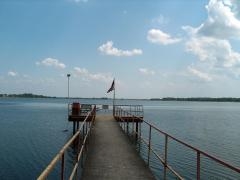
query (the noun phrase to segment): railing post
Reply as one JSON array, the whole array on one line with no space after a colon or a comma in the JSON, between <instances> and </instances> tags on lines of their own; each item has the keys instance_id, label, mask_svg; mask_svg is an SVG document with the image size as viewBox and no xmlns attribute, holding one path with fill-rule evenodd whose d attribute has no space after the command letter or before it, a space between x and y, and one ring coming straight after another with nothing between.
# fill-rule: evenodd
<instances>
[{"instance_id":1,"label":"railing post","mask_svg":"<svg viewBox=\"0 0 240 180\"><path fill-rule=\"evenodd\" d=\"M129 123L127 119L127 136L129 133Z\"/></svg>"},{"instance_id":2,"label":"railing post","mask_svg":"<svg viewBox=\"0 0 240 180\"><path fill-rule=\"evenodd\" d=\"M135 138L137 142L138 139L138 121L136 121L136 131Z\"/></svg>"},{"instance_id":3,"label":"railing post","mask_svg":"<svg viewBox=\"0 0 240 180\"><path fill-rule=\"evenodd\" d=\"M120 121L121 119L121 126L123 130L124 127L122 121L122 111L119 107L119 112L118 116L120 117L118 117Z\"/></svg>"},{"instance_id":4,"label":"railing post","mask_svg":"<svg viewBox=\"0 0 240 180\"><path fill-rule=\"evenodd\" d=\"M75 134L76 128L76 123L77 122L73 121L73 136Z\"/></svg>"},{"instance_id":5,"label":"railing post","mask_svg":"<svg viewBox=\"0 0 240 180\"><path fill-rule=\"evenodd\" d=\"M149 167L150 157L151 143L151 133L152 127L150 126L149 132L149 136L148 149L148 165Z\"/></svg>"},{"instance_id":6,"label":"railing post","mask_svg":"<svg viewBox=\"0 0 240 180\"><path fill-rule=\"evenodd\" d=\"M134 116L132 114L132 135L134 139L134 133L135 135L134 130ZM130 113L130 115L131 115L131 114Z\"/></svg>"},{"instance_id":7,"label":"railing post","mask_svg":"<svg viewBox=\"0 0 240 180\"><path fill-rule=\"evenodd\" d=\"M84 139L86 135L88 130L88 124L87 126L88 121L87 123L88 119L85 123L86 123L85 127L85 130Z\"/></svg>"},{"instance_id":8,"label":"railing post","mask_svg":"<svg viewBox=\"0 0 240 180\"><path fill-rule=\"evenodd\" d=\"M165 155L164 162L164 180L168 179L167 178L167 161L168 147L168 136L166 133L165 138L165 152L164 157Z\"/></svg>"},{"instance_id":9,"label":"railing post","mask_svg":"<svg viewBox=\"0 0 240 180\"><path fill-rule=\"evenodd\" d=\"M127 131L126 126L127 126L126 122L124 118L126 113L125 112L124 110L123 112L123 117L124 121L125 133Z\"/></svg>"},{"instance_id":10,"label":"railing post","mask_svg":"<svg viewBox=\"0 0 240 180\"><path fill-rule=\"evenodd\" d=\"M139 134L137 132L136 137L137 135L139 139L138 142L139 148L139 152L141 152L141 137L142 139L141 134L141 122L139 125L139 132L138 130ZM135 124L138 125L138 124L139 123ZM137 127L136 128L137 130ZM140 141L139 142L139 140L140 140Z\"/></svg>"},{"instance_id":11,"label":"railing post","mask_svg":"<svg viewBox=\"0 0 240 180\"><path fill-rule=\"evenodd\" d=\"M200 151L197 151L197 180L200 180Z\"/></svg>"},{"instance_id":12,"label":"railing post","mask_svg":"<svg viewBox=\"0 0 240 180\"><path fill-rule=\"evenodd\" d=\"M61 164L61 180L65 179L64 178L64 154L63 152L61 159L62 157Z\"/></svg>"},{"instance_id":13,"label":"railing post","mask_svg":"<svg viewBox=\"0 0 240 180\"><path fill-rule=\"evenodd\" d=\"M83 139L84 139L85 129L85 123L83 123L82 134Z\"/></svg>"}]
</instances>

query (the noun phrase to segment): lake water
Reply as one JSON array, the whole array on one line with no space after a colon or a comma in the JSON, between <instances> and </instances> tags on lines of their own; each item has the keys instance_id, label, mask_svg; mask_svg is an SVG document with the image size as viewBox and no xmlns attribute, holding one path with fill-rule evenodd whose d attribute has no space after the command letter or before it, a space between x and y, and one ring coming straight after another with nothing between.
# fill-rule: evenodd
<instances>
[{"instance_id":1,"label":"lake water","mask_svg":"<svg viewBox=\"0 0 240 180\"><path fill-rule=\"evenodd\" d=\"M1 179L36 179L41 172L71 136L72 130L72 126L67 120L67 106L68 100L64 99L6 99L2 98L0 102L0 175ZM192 145L229 162L234 165L240 167L240 103L189 102L169 102L138 100L118 100L116 104L140 104L144 105L144 115L145 119L155 124L161 129ZM191 156L195 156L190 152L185 154L186 150L171 143L169 150L170 154L169 161L173 167L180 171L188 179L192 179L195 174L195 168L192 164ZM240 179L239 175L230 171L218 167L207 160L203 159L201 163L203 167L203 178L214 179L218 176L218 179ZM108 100L80 99L80 103L107 104L111 105L112 101ZM153 158L151 165L156 174L156 177L161 178L161 168ZM161 150L161 138L155 137L154 142ZM68 129L67 133L62 131Z\"/></svg>"}]
</instances>

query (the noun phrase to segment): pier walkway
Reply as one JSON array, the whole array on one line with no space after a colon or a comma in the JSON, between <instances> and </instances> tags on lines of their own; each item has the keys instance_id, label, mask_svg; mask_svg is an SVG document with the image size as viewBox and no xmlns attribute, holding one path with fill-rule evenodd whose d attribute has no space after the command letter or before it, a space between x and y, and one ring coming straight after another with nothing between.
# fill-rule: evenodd
<instances>
[{"instance_id":1,"label":"pier walkway","mask_svg":"<svg viewBox=\"0 0 240 180\"><path fill-rule=\"evenodd\" d=\"M163 180L176 178L182 180L187 177L191 179L207 179L211 178L218 179L222 179L222 174L217 174L208 167L205 162L206 158L210 162L218 165L218 172L229 171L228 175L230 179L240 179L240 168L232 165L189 144L161 130L155 125L148 122L143 119L143 109L141 105L120 105L114 106L113 112L114 116L109 114L105 115L101 113L96 116L96 105L90 105L87 113L81 113L84 106L79 103L74 103L68 107L73 107L68 111L69 118L68 120L73 122L73 135L56 155L40 175L37 180L45 180L48 176L53 175L54 179L58 179L57 171L55 171L57 165L60 169L60 180L68 179L71 180L75 179L94 180L123 180L127 179L136 180L153 180L155 178L149 168L151 165L153 156L158 159L159 167L162 166L162 170L159 169L157 179L161 176ZM176 157L180 163L179 158L187 158L187 151L191 152L190 166L181 168L173 167L169 157L169 148L179 148L175 151ZM146 154L145 163L136 150L136 146L129 140L128 135L134 138L139 144L143 144L139 150L145 150ZM155 145L162 142L160 149L157 149ZM72 159L73 163L69 164L68 159ZM154 140L152 137L162 137ZM175 146L168 146L174 142ZM72 153L69 155L69 148ZM144 131L141 130L144 125ZM184 154L180 153L184 150Z\"/></svg>"},{"instance_id":2,"label":"pier walkway","mask_svg":"<svg viewBox=\"0 0 240 180\"><path fill-rule=\"evenodd\" d=\"M137 153L135 149L133 144L129 141L128 137L124 134L116 121L111 115L97 115L96 118L95 125L92 131L91 139L88 148L88 153L86 163L84 167L82 179L85 180L98 180L102 179L107 180L123 180L128 179L135 180L148 180L155 179L153 175L147 166Z\"/></svg>"}]
</instances>

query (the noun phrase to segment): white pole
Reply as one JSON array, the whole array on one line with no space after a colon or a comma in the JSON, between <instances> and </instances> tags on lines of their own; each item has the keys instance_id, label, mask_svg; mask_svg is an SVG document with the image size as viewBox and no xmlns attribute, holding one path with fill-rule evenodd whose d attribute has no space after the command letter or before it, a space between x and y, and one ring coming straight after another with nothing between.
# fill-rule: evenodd
<instances>
[{"instance_id":1,"label":"white pole","mask_svg":"<svg viewBox=\"0 0 240 180\"><path fill-rule=\"evenodd\" d=\"M70 74L67 74L68 80L68 102L69 100L69 82Z\"/></svg>"},{"instance_id":2,"label":"white pole","mask_svg":"<svg viewBox=\"0 0 240 180\"><path fill-rule=\"evenodd\" d=\"M70 104L69 97L69 82L70 74L67 74L68 82L68 116L69 114L69 108Z\"/></svg>"}]
</instances>

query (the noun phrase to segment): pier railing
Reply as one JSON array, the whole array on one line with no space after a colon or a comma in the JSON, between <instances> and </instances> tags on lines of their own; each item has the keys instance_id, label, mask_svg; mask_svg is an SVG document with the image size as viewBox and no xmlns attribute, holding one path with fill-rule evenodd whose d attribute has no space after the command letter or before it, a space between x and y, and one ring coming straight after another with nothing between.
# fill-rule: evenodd
<instances>
[{"instance_id":1,"label":"pier railing","mask_svg":"<svg viewBox=\"0 0 240 180\"><path fill-rule=\"evenodd\" d=\"M82 159L88 143L87 142L89 138L90 133L95 120L96 112L96 106L94 106L92 110L88 113L84 121L82 122L80 127L72 137L63 147L53 159L50 163L41 174L38 178L38 180L45 180L57 165L59 161L61 164L60 174L61 180L65 179L65 154L68 148L70 148L72 144L77 151L77 153L75 163L73 169L69 178L66 178L72 180L73 178L78 177L78 173L77 170Z\"/></svg>"},{"instance_id":2,"label":"pier railing","mask_svg":"<svg viewBox=\"0 0 240 180\"><path fill-rule=\"evenodd\" d=\"M201 159L205 157L206 159L206 157L212 161L229 169L235 172L240 174L240 168L232 165L222 160L221 159L209 154L208 153L197 148L175 137L161 130L155 125L144 120L143 120L141 116L139 117L132 113L125 107L125 109L124 109L120 107L116 107L115 110L115 115L117 116L119 123L123 130L129 134L129 126L124 124L129 124L127 123L131 122L129 118L126 122L126 119L124 117L129 116L127 117L132 117L132 132L131 134L135 135L138 141L140 141L144 142L147 146L147 163L149 167L150 165L150 152L152 152L157 158L163 166L163 179L167 179L167 173L168 169L171 173L173 173L177 179L184 179L184 177L180 175L177 171L175 171L168 161L169 147L169 141L173 141L184 146L189 149L195 152L196 160L196 180L200 180L201 174ZM162 156L154 147L153 148L152 142L153 130L154 130L158 133L164 136L164 152ZM141 125L139 126L140 130L134 128L134 123L136 122L136 126L137 126L137 122L142 122L143 125L144 123L147 127L147 131L148 137L144 137L142 132L141 131ZM139 121L134 121L136 120L134 119L139 118Z\"/></svg>"},{"instance_id":3,"label":"pier railing","mask_svg":"<svg viewBox=\"0 0 240 180\"><path fill-rule=\"evenodd\" d=\"M95 105L97 109L97 105L95 104L79 104L80 108L79 106L80 110L79 108L79 115L82 114L83 115L87 115L88 111L89 112ZM69 103L68 106L68 115L70 115L74 112L72 112L73 108L72 110L73 104L74 103Z\"/></svg>"},{"instance_id":4,"label":"pier railing","mask_svg":"<svg viewBox=\"0 0 240 180\"><path fill-rule=\"evenodd\" d=\"M122 111L119 111L119 109L124 110L121 112L127 112L129 113L124 113L125 117L129 116L130 117L134 116L137 117L142 118L144 116L143 105L115 105L115 110L116 108L115 115L113 116L118 116L118 113Z\"/></svg>"}]
</instances>

